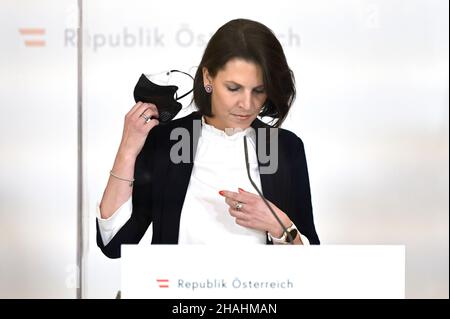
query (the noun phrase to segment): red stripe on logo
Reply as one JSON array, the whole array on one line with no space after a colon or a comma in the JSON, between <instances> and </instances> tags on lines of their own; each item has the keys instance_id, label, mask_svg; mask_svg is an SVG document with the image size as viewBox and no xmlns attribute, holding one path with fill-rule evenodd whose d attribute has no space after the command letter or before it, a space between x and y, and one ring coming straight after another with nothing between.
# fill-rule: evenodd
<instances>
[{"instance_id":1,"label":"red stripe on logo","mask_svg":"<svg viewBox=\"0 0 450 319\"><path fill-rule=\"evenodd\" d=\"M37 28L20 28L19 30L20 34L27 35L40 35L45 34L45 29Z\"/></svg>"}]
</instances>

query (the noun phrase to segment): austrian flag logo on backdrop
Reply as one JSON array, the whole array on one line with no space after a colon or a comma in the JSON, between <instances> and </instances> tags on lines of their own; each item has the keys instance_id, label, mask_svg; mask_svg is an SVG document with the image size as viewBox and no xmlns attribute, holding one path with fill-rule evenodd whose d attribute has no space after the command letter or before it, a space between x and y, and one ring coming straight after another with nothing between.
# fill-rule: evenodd
<instances>
[{"instance_id":1,"label":"austrian flag logo on backdrop","mask_svg":"<svg viewBox=\"0 0 450 319\"><path fill-rule=\"evenodd\" d=\"M46 30L43 28L19 28L18 32L22 35L26 47L44 47L46 44L44 36L45 36Z\"/></svg>"}]
</instances>

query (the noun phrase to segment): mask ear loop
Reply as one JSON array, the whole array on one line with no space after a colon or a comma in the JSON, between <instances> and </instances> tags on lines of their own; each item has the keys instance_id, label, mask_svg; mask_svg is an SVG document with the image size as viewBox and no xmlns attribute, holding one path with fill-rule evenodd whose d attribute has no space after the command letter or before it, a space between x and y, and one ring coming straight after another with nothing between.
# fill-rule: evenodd
<instances>
[{"instance_id":1,"label":"mask ear loop","mask_svg":"<svg viewBox=\"0 0 450 319\"><path fill-rule=\"evenodd\" d=\"M186 96L192 92L193 92L194 89L192 88L191 90L184 94L178 97L176 91L176 96L175 100L177 100L181 99ZM188 73L178 70L172 70L168 71L171 73L174 72L178 72L184 74L188 76L194 81L194 78Z\"/></svg>"}]
</instances>

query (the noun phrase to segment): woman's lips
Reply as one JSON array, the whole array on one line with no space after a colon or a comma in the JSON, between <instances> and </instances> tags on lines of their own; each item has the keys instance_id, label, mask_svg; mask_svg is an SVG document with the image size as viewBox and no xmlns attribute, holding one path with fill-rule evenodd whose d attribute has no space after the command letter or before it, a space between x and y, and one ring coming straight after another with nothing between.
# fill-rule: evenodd
<instances>
[{"instance_id":1,"label":"woman's lips","mask_svg":"<svg viewBox=\"0 0 450 319\"><path fill-rule=\"evenodd\" d=\"M250 115L244 115L232 114L239 119L244 120L248 119L252 116Z\"/></svg>"}]
</instances>

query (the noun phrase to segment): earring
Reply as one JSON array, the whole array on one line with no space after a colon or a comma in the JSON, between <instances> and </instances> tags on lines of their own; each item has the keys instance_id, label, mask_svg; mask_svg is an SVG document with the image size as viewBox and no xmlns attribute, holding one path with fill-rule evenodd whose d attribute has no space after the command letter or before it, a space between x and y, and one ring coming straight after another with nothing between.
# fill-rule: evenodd
<instances>
[{"instance_id":1,"label":"earring","mask_svg":"<svg viewBox=\"0 0 450 319\"><path fill-rule=\"evenodd\" d=\"M205 86L205 90L207 93L211 93L212 91L212 86L209 84Z\"/></svg>"}]
</instances>

